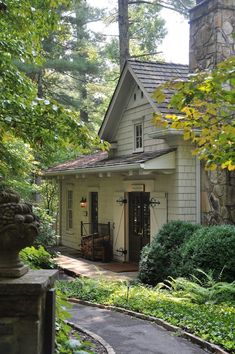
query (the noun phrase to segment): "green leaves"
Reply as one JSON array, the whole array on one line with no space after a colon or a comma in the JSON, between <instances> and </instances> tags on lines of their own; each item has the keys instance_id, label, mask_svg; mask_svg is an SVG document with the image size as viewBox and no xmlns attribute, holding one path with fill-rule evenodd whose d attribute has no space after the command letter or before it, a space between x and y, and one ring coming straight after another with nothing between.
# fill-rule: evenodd
<instances>
[{"instance_id":1,"label":"green leaves","mask_svg":"<svg viewBox=\"0 0 235 354\"><path fill-rule=\"evenodd\" d=\"M135 311L160 318L166 321L215 344L217 344L232 352L235 348L234 333L234 323L235 309L229 302L218 305L209 303L205 304L198 304L194 303L190 300L190 296L185 296L180 290L168 291L144 286L141 284L128 284L125 282L113 282L101 279L78 278L72 282L58 282L57 286L67 297L73 297L98 303L126 308ZM229 287L225 291L232 294L234 285L227 284L223 283L223 289ZM198 287L195 282L190 281L190 287L195 292ZM208 291L201 287L200 290L201 295ZM222 289L218 284L218 288ZM213 287L216 288L216 283Z\"/></svg>"},{"instance_id":2,"label":"green leaves","mask_svg":"<svg viewBox=\"0 0 235 354\"><path fill-rule=\"evenodd\" d=\"M27 0L20 1L14 0L6 0L7 10L1 14L0 19L1 32L0 37L0 136L1 140L0 147L0 173L4 178L7 184L13 186L18 186L21 192L26 196L32 179L31 173L37 172L38 168L47 166L67 157L72 151L74 155L89 148L97 141L85 125L81 123L79 114L67 109L49 96L42 99L38 98L38 89L37 80L42 69L45 56L42 45L46 37L61 27L58 20L58 8L63 7L64 11L71 0L35 0L31 1ZM30 74L22 72L24 66L29 66L34 69ZM37 165L33 156L37 156L37 160L41 164Z\"/></svg>"},{"instance_id":3,"label":"green leaves","mask_svg":"<svg viewBox=\"0 0 235 354\"><path fill-rule=\"evenodd\" d=\"M171 100L169 109L173 107L178 110L179 115L154 115L155 124L168 128L183 129L185 140L191 140L196 146L194 152L200 159L206 161L206 169L214 169L218 166L224 169L231 171L235 170L235 58L232 57L221 63L211 72L200 72L190 76L188 82L182 82L177 81L168 82L161 87L158 87L154 94L154 97L158 103L162 103L165 98L164 90L174 90L175 93Z\"/></svg>"}]
</instances>

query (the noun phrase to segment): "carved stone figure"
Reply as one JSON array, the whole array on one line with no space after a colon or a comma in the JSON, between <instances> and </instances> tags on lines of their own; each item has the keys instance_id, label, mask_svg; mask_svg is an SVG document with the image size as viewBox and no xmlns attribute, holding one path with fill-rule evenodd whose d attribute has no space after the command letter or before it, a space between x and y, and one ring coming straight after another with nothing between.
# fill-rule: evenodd
<instances>
[{"instance_id":1,"label":"carved stone figure","mask_svg":"<svg viewBox=\"0 0 235 354\"><path fill-rule=\"evenodd\" d=\"M33 214L31 205L27 203L20 203L20 198L18 194L11 190L7 190L0 192L0 277L19 277L27 273L28 269L19 259L19 253L21 249L32 245L38 233L38 221L35 215Z\"/></svg>"}]
</instances>

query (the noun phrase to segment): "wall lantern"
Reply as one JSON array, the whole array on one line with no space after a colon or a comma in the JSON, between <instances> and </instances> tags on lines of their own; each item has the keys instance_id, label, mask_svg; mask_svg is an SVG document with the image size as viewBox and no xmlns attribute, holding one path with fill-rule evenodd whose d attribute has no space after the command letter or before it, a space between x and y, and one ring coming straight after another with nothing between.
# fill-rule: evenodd
<instances>
[{"instance_id":1,"label":"wall lantern","mask_svg":"<svg viewBox=\"0 0 235 354\"><path fill-rule=\"evenodd\" d=\"M123 205L127 203L127 199L121 197L117 200L116 201L120 206Z\"/></svg>"},{"instance_id":2,"label":"wall lantern","mask_svg":"<svg viewBox=\"0 0 235 354\"><path fill-rule=\"evenodd\" d=\"M159 201L155 198L152 197L149 202L149 204L151 207L155 207L159 205L160 205L160 201Z\"/></svg>"},{"instance_id":3,"label":"wall lantern","mask_svg":"<svg viewBox=\"0 0 235 354\"><path fill-rule=\"evenodd\" d=\"M87 206L87 202L86 198L82 197L81 201L80 202L80 207L82 208L86 208Z\"/></svg>"}]
</instances>

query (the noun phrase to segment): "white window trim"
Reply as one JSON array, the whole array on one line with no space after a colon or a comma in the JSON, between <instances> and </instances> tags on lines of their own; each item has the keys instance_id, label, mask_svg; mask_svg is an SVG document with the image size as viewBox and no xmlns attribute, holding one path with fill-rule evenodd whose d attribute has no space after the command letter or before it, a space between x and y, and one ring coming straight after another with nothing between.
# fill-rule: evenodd
<instances>
[{"instance_id":1,"label":"white window trim","mask_svg":"<svg viewBox=\"0 0 235 354\"><path fill-rule=\"evenodd\" d=\"M141 152L145 151L144 150L144 117L142 117L142 118L134 120L133 121L133 134L134 138L133 145L133 149L134 153ZM138 148L136 146L136 127L137 125L141 125L142 129L142 146Z\"/></svg>"},{"instance_id":2,"label":"white window trim","mask_svg":"<svg viewBox=\"0 0 235 354\"><path fill-rule=\"evenodd\" d=\"M74 191L71 189L67 189L66 192L66 230L68 231L72 231L74 227L74 216L73 214L74 210L73 212L74 206ZM69 192L73 193L72 194L72 201L71 208L69 208ZM69 214L70 210L72 214L72 227L70 227L69 222Z\"/></svg>"}]
</instances>

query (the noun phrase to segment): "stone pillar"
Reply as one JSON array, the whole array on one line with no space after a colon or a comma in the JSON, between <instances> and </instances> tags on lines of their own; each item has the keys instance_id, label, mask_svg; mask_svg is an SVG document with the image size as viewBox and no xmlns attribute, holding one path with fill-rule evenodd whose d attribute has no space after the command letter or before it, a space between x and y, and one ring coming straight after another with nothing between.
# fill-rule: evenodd
<instances>
[{"instance_id":1,"label":"stone pillar","mask_svg":"<svg viewBox=\"0 0 235 354\"><path fill-rule=\"evenodd\" d=\"M235 41L233 36L235 32L235 0L197 0L197 4L190 12L190 41L189 68L191 72L198 70L212 69L220 62L230 57L235 55ZM235 179L234 172L232 173L220 169L207 173L202 165L201 172L201 183L202 219L202 223L207 224L219 224L228 223L235 224Z\"/></svg>"},{"instance_id":2,"label":"stone pillar","mask_svg":"<svg viewBox=\"0 0 235 354\"><path fill-rule=\"evenodd\" d=\"M26 203L20 203L19 195L10 190L0 191L0 354L54 354L55 332L55 293L52 288L57 274L56 270L47 270L31 271L19 260L19 252L22 248L32 245L38 232L38 221L33 213L30 205Z\"/></svg>"},{"instance_id":3,"label":"stone pillar","mask_svg":"<svg viewBox=\"0 0 235 354\"><path fill-rule=\"evenodd\" d=\"M215 67L215 65L229 57L235 55L235 45L233 35L235 31L235 4L234 0L199 0L194 8L190 12L190 41L189 64L191 73L197 69L202 70Z\"/></svg>"},{"instance_id":4,"label":"stone pillar","mask_svg":"<svg viewBox=\"0 0 235 354\"><path fill-rule=\"evenodd\" d=\"M0 278L0 353L5 354L54 354L55 332L54 323L55 319L54 308L55 301L53 299L54 295L52 290L51 290L57 274L56 270L42 270L34 271L32 270L23 276L14 279L10 278Z\"/></svg>"}]
</instances>

